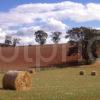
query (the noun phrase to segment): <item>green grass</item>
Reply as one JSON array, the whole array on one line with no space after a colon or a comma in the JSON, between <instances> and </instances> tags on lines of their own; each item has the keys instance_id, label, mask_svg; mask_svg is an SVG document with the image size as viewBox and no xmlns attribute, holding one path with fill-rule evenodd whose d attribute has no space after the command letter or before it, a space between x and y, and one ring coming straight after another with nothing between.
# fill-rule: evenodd
<instances>
[{"instance_id":1,"label":"green grass","mask_svg":"<svg viewBox=\"0 0 100 100\"><path fill-rule=\"evenodd\" d=\"M65 68L61 69L47 70L41 71L37 73L38 74L32 76L33 78L33 85L32 90L28 91L20 92L8 90L3 90L2 88L2 84L0 84L0 100L100 100L100 67L82 67L80 68ZM97 76L91 76L90 73L92 70L96 70L98 74ZM84 69L86 73L86 75L82 76L79 75L79 71L81 70ZM0 83L2 83L2 80L3 74L0 74Z\"/></svg>"}]
</instances>

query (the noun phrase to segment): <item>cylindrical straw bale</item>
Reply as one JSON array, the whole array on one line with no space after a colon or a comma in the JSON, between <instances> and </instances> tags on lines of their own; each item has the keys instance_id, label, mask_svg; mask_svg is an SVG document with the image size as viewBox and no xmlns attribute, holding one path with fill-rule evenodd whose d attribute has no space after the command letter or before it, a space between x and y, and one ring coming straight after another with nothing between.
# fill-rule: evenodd
<instances>
[{"instance_id":1,"label":"cylindrical straw bale","mask_svg":"<svg viewBox=\"0 0 100 100\"><path fill-rule=\"evenodd\" d=\"M19 90L27 90L31 89L32 85L32 82L31 77L29 73L25 71L9 71L4 75L3 80L3 88L6 89Z\"/></svg>"},{"instance_id":2,"label":"cylindrical straw bale","mask_svg":"<svg viewBox=\"0 0 100 100\"><path fill-rule=\"evenodd\" d=\"M79 75L84 75L85 73L84 69L83 71L82 69L79 73Z\"/></svg>"}]
</instances>

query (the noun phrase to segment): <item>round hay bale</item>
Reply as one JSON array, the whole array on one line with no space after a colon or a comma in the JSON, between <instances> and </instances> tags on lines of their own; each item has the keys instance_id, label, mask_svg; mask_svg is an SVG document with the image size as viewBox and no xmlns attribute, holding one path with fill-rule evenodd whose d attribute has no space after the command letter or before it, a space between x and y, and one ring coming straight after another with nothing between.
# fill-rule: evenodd
<instances>
[{"instance_id":1,"label":"round hay bale","mask_svg":"<svg viewBox=\"0 0 100 100\"><path fill-rule=\"evenodd\" d=\"M91 74L91 76L96 76L97 75L96 71L92 71Z\"/></svg>"},{"instance_id":2,"label":"round hay bale","mask_svg":"<svg viewBox=\"0 0 100 100\"><path fill-rule=\"evenodd\" d=\"M84 69L83 71L82 69L79 73L79 75L84 75L85 73Z\"/></svg>"},{"instance_id":3,"label":"round hay bale","mask_svg":"<svg viewBox=\"0 0 100 100\"><path fill-rule=\"evenodd\" d=\"M36 72L37 71L33 68L34 69L28 69L27 71L31 74L35 74Z\"/></svg>"},{"instance_id":4,"label":"round hay bale","mask_svg":"<svg viewBox=\"0 0 100 100\"><path fill-rule=\"evenodd\" d=\"M31 89L32 85L32 82L31 77L29 73L25 71L9 71L4 75L3 80L3 88L6 89L19 90L19 91L21 90L24 91L22 90L27 90Z\"/></svg>"}]
</instances>

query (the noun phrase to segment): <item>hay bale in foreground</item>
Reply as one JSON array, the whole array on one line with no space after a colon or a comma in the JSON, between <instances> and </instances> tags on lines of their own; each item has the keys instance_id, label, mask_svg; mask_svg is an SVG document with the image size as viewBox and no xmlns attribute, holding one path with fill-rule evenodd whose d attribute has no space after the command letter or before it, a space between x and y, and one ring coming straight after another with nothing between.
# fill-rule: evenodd
<instances>
[{"instance_id":1,"label":"hay bale in foreground","mask_svg":"<svg viewBox=\"0 0 100 100\"><path fill-rule=\"evenodd\" d=\"M96 76L97 75L96 71L92 71L91 74L91 76Z\"/></svg>"},{"instance_id":2,"label":"hay bale in foreground","mask_svg":"<svg viewBox=\"0 0 100 100\"><path fill-rule=\"evenodd\" d=\"M4 75L3 80L3 88L5 89L9 89L21 91L21 90L24 91L22 90L27 90L31 89L32 85L32 82L31 77L29 73L24 71L9 71Z\"/></svg>"},{"instance_id":3,"label":"hay bale in foreground","mask_svg":"<svg viewBox=\"0 0 100 100\"><path fill-rule=\"evenodd\" d=\"M79 75L84 75L85 73L84 69L83 71L82 69L79 73Z\"/></svg>"}]
</instances>

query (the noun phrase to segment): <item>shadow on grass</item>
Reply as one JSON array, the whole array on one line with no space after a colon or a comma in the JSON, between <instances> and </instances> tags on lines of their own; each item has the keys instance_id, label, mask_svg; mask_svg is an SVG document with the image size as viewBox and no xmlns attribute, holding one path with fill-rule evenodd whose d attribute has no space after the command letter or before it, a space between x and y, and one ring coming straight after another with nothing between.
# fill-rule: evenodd
<instances>
[{"instance_id":1,"label":"shadow on grass","mask_svg":"<svg viewBox=\"0 0 100 100\"><path fill-rule=\"evenodd\" d=\"M9 89L5 89L2 87L0 87L0 91L14 91L16 90ZM0 100L1 100L1 99L0 98Z\"/></svg>"}]
</instances>

